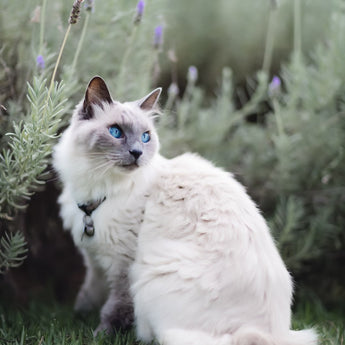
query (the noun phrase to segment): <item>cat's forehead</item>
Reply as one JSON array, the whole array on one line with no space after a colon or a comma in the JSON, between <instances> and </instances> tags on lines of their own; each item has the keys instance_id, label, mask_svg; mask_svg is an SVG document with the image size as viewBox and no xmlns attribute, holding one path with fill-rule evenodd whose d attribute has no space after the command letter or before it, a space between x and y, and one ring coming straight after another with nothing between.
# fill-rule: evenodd
<instances>
[{"instance_id":1,"label":"cat's forehead","mask_svg":"<svg viewBox=\"0 0 345 345\"><path fill-rule=\"evenodd\" d=\"M106 121L112 124L116 124L126 126L144 126L146 127L152 124L152 120L148 117L146 113L142 111L138 105L134 102L130 102L122 103L118 102L114 102L111 104L104 105L103 110L106 113L102 115L105 115Z\"/></svg>"}]
</instances>

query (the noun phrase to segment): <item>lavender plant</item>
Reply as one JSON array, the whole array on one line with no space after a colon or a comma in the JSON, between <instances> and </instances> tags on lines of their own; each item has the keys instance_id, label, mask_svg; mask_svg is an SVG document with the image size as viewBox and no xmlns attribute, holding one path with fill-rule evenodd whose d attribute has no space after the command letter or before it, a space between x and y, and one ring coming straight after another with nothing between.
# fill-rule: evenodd
<instances>
[{"instance_id":1,"label":"lavender plant","mask_svg":"<svg viewBox=\"0 0 345 345\"><path fill-rule=\"evenodd\" d=\"M66 102L66 95L63 83L55 84L56 74L64 47L72 24L76 23L79 15L81 0L76 0L73 5L68 26L51 78L49 88L41 73L41 77L34 76L32 85L28 84L28 92L27 96L30 106L30 112L18 123L13 122L13 132L7 134L8 140L0 155L0 217L10 220L16 209L22 209L25 205L23 201L28 199L34 193L38 186L44 183L52 147L60 126L62 117L69 108ZM12 235L5 232L0 242L0 273L4 273L11 267L17 267L25 258L25 240L23 235L19 233ZM36 58L37 69L39 73L45 69L45 61L41 54ZM44 30L43 25L40 30Z\"/></svg>"},{"instance_id":2,"label":"lavender plant","mask_svg":"<svg viewBox=\"0 0 345 345\"><path fill-rule=\"evenodd\" d=\"M38 78L34 78L33 86L28 85L28 97L31 107L31 111L24 121L13 124L13 133L6 133L9 137L8 144L9 148L3 150L0 156L0 210L2 216L12 214L11 209L23 207L23 199L27 199L34 191L36 186L43 183L42 179L49 161L49 158L53 141L56 138L61 116L63 113L66 100L63 89L63 85L56 86L52 93L52 97L47 98L48 92L44 82Z\"/></svg>"},{"instance_id":3,"label":"lavender plant","mask_svg":"<svg viewBox=\"0 0 345 345\"><path fill-rule=\"evenodd\" d=\"M21 265L23 261L26 257L27 249L25 245L25 239L21 231L14 234L10 233L5 233L5 235L1 237L0 242L0 274L4 274L11 268L17 267Z\"/></svg>"},{"instance_id":4,"label":"lavender plant","mask_svg":"<svg viewBox=\"0 0 345 345\"><path fill-rule=\"evenodd\" d=\"M22 11L31 11L35 9L32 20L32 42L38 45L36 56L27 67L27 79L32 75L33 82L28 84L27 101L17 99L16 102L6 98L1 100L8 108L8 117L3 119L5 123L1 132L0 177L0 215L2 226L2 236L6 236L6 229L13 228L12 222L18 210L24 208L32 195L43 185L50 174L49 165L52 146L55 142L59 130L66 122L65 114L70 112L72 102L66 100L71 99L78 89L78 79L90 78L83 75L83 64L89 66L86 59L80 59L87 46L90 54L98 51L101 62L109 52L110 45L95 46L94 36L87 31L94 15L94 1L75 0L73 4L68 0L58 3L46 0L42 0L42 6L35 8L34 1L28 0ZM125 42L124 49L115 50L115 63L109 62L109 68L115 68L117 72L116 89L117 96L130 98L131 89L136 88L146 92L149 88L151 67L154 63L156 53L151 43L153 27L150 20L145 20L144 11L146 3L140 0L135 7L117 1L113 10L109 9L109 3L100 3L97 12L103 18L97 27L101 29L110 24L116 28L107 31L107 41L111 42L115 36ZM61 25L60 18L65 22L64 16L52 16L52 12L63 11L72 7L64 36L51 33L51 25ZM24 237L17 232L14 242L9 240L5 244L15 249L19 241L25 247ZM131 68L139 60L146 70L142 77ZM0 267L10 267L6 262L6 253L12 254L17 251L2 251L0 257ZM59 42L49 45L56 36L61 38L62 44L57 54L51 53L53 46L58 47ZM106 63L101 65L87 73L100 74L106 70ZM81 32L71 35L72 28L78 21L82 21ZM13 3L6 3L3 13L11 10ZM23 257L19 250L18 261L12 263L17 265ZM150 13L153 18L155 12L152 5ZM14 75L19 72L13 69L8 71ZM140 46L147 47L136 53ZM38 40L34 39L38 29ZM63 81L56 83L59 76ZM116 61L121 61L120 66L116 65ZM8 34L4 29L2 36ZM50 25L46 26L48 17ZM114 52L107 56L114 56ZM119 48L119 43L114 40ZM12 96L17 96L17 92Z\"/></svg>"}]
</instances>

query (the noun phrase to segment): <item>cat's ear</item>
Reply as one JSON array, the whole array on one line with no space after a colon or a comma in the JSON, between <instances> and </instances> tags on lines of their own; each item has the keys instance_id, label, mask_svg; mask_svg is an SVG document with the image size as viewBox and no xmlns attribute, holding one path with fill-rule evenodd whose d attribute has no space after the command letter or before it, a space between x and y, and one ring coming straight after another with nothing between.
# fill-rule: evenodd
<instances>
[{"instance_id":1,"label":"cat's ear","mask_svg":"<svg viewBox=\"0 0 345 345\"><path fill-rule=\"evenodd\" d=\"M98 76L94 76L91 80L88 85L85 95L83 105L83 119L89 119L93 117L93 110L92 105L94 104L102 107L103 103L107 103L111 104L113 102L106 84L102 78Z\"/></svg>"},{"instance_id":2,"label":"cat's ear","mask_svg":"<svg viewBox=\"0 0 345 345\"><path fill-rule=\"evenodd\" d=\"M162 88L157 88L140 100L138 102L140 108L144 110L152 110L156 105L158 101L160 95L162 91Z\"/></svg>"}]
</instances>

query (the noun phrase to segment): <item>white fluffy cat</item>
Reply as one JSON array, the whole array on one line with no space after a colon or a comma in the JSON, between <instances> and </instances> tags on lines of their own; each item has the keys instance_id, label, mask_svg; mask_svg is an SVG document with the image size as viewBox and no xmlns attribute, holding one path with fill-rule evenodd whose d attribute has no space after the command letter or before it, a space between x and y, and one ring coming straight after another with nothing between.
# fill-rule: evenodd
<instances>
[{"instance_id":1,"label":"white fluffy cat","mask_svg":"<svg viewBox=\"0 0 345 345\"><path fill-rule=\"evenodd\" d=\"M166 345L308 345L317 343L314 330L290 331L290 307L292 295L291 279L280 257L264 220L242 186L228 173L214 167L211 163L191 154L185 154L165 163L166 167L156 179L146 205L145 219L140 229L136 259L131 271L131 277L138 337L146 341L157 338L160 343Z\"/></svg>"},{"instance_id":2,"label":"white fluffy cat","mask_svg":"<svg viewBox=\"0 0 345 345\"><path fill-rule=\"evenodd\" d=\"M102 309L99 330L130 326L132 321L133 303L138 337L146 342L155 339L163 345L311 345L318 343L314 330L290 331L290 308L292 296L292 281L276 248L263 218L243 188L232 176L196 155L186 154L167 161L158 154L159 142L151 117L161 89L155 90L140 101L124 103L114 102L103 80L97 76L90 82L83 101L77 106L70 125L54 152L54 165L60 175L64 189L59 201L65 228L71 228L74 241L84 255L87 271L85 281L77 297L76 309L87 309L102 302L108 290L109 296Z\"/></svg>"}]
</instances>

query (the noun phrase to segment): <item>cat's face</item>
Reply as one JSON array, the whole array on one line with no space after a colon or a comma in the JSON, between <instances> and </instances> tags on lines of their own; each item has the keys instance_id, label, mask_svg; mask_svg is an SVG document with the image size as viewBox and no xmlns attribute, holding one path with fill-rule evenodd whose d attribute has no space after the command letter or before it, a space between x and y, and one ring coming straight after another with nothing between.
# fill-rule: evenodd
<instances>
[{"instance_id":1,"label":"cat's face","mask_svg":"<svg viewBox=\"0 0 345 345\"><path fill-rule=\"evenodd\" d=\"M94 171L101 174L105 171L115 169L124 173L136 170L139 167L147 165L158 151L159 147L158 137L153 122L154 108L162 89L157 89L139 101L122 103L114 102L111 98L106 85L100 77L95 77L90 82L86 92L84 101L77 109L73 121L73 127L76 143L82 149L85 156L89 161Z\"/></svg>"}]
</instances>

